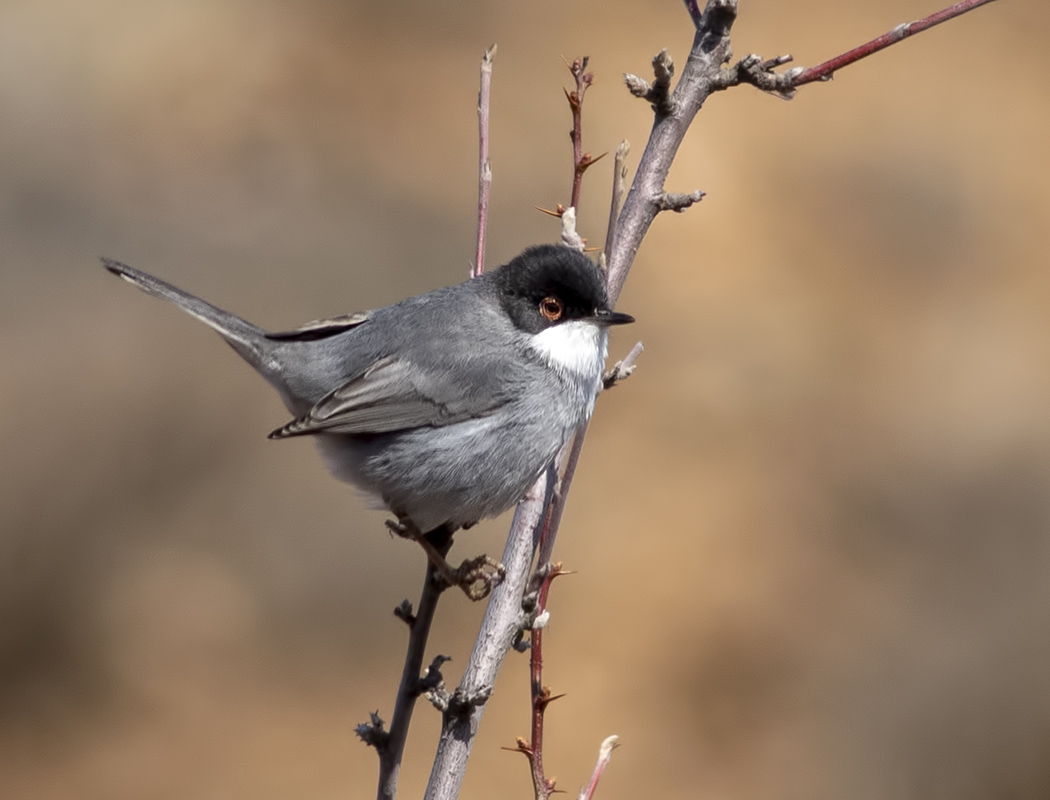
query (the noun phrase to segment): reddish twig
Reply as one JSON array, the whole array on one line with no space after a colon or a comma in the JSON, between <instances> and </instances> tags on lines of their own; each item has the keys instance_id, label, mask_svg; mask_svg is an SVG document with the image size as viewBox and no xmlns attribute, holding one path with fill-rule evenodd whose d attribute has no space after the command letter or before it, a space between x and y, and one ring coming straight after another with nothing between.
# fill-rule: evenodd
<instances>
[{"instance_id":1,"label":"reddish twig","mask_svg":"<svg viewBox=\"0 0 1050 800\"><path fill-rule=\"evenodd\" d=\"M582 108L586 91L593 81L593 74L586 72L589 58L585 56L574 60L568 67L576 83L573 91L564 90L572 112L573 126L571 133L574 169L570 203L569 207L578 208L583 176L586 169L602 158L604 154L594 157L582 150Z\"/></svg>"},{"instance_id":2,"label":"reddish twig","mask_svg":"<svg viewBox=\"0 0 1050 800\"><path fill-rule=\"evenodd\" d=\"M532 720L530 742L518 738L516 748L507 748L524 754L529 762L536 800L547 800L555 790L555 780L546 778L543 763L543 738L545 710L549 704L564 695L552 695L549 687L542 685L542 666L543 629L547 618L546 608L548 592L555 577L569 573L561 569L561 564L547 564L533 575L531 582L535 596L534 615L530 635L530 675Z\"/></svg>"},{"instance_id":3,"label":"reddish twig","mask_svg":"<svg viewBox=\"0 0 1050 800\"><path fill-rule=\"evenodd\" d=\"M906 38L986 4L995 0L963 0L949 7L917 21L899 25L889 32L860 46L816 66L803 70L794 77L792 82L795 87L816 81L826 81L831 79L835 71L899 42Z\"/></svg>"},{"instance_id":4,"label":"reddish twig","mask_svg":"<svg viewBox=\"0 0 1050 800\"><path fill-rule=\"evenodd\" d=\"M612 752L618 745L618 737L614 735L606 738L601 744L597 761L588 786L581 790L577 800L592 800L595 791L599 780L601 776L611 759Z\"/></svg>"},{"instance_id":5,"label":"reddish twig","mask_svg":"<svg viewBox=\"0 0 1050 800\"><path fill-rule=\"evenodd\" d=\"M995 0L963 0L951 6L917 21L899 25L889 32L820 64L811 68L795 67L782 73L776 73L772 70L793 60L791 55L785 55L766 60L755 54L749 54L732 67L725 70L718 77L715 88L723 89L745 83L790 100L799 86L818 81L825 82L831 80L836 71L938 24L954 18ZM628 80L628 89L637 94L637 86Z\"/></svg>"},{"instance_id":6,"label":"reddish twig","mask_svg":"<svg viewBox=\"0 0 1050 800\"><path fill-rule=\"evenodd\" d=\"M489 202L492 174L489 156L489 128L491 83L493 58L497 49L494 43L486 51L481 61L480 72L480 86L478 100L479 146L478 222L476 256L470 276L476 277L484 273L484 264Z\"/></svg>"}]
</instances>

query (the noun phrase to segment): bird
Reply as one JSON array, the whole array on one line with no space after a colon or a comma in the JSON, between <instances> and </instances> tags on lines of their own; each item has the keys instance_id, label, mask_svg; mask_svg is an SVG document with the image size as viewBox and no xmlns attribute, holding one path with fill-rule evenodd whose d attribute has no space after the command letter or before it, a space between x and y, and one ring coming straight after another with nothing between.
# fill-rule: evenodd
<instances>
[{"instance_id":1,"label":"bird","mask_svg":"<svg viewBox=\"0 0 1050 800\"><path fill-rule=\"evenodd\" d=\"M590 417L602 383L610 327L634 322L634 317L611 309L602 272L584 253L563 245L543 244L530 247L503 265L467 281L412 297L382 308L313 321L289 331L270 332L151 275L109 258L101 259L105 268L148 294L169 301L213 329L277 391L293 419L270 433L270 439L313 437L331 474L361 489L374 507L385 508L398 519L394 529L421 542L443 575L454 580L444 559L453 533L513 507L554 460L578 426Z\"/></svg>"}]
</instances>

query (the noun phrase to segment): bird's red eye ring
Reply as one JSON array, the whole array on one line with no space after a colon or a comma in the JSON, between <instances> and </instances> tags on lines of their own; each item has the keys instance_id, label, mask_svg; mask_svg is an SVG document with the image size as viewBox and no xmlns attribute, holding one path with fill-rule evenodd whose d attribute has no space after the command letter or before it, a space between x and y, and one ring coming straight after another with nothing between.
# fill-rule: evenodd
<instances>
[{"instance_id":1,"label":"bird's red eye ring","mask_svg":"<svg viewBox=\"0 0 1050 800\"><path fill-rule=\"evenodd\" d=\"M539 311L543 317L552 322L559 320L562 316L564 312L563 304L557 297L549 296L543 299L539 306Z\"/></svg>"}]
</instances>

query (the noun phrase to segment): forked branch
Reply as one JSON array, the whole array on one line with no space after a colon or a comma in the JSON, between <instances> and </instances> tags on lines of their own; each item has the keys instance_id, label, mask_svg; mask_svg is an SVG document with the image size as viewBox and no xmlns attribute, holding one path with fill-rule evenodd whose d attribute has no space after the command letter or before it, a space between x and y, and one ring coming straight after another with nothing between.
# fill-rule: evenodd
<instances>
[{"instance_id":1,"label":"forked branch","mask_svg":"<svg viewBox=\"0 0 1050 800\"><path fill-rule=\"evenodd\" d=\"M670 56L661 54L654 61L654 81L628 80L630 90L654 105L655 118L651 133L623 205L617 212L618 198L614 195L611 224L604 254L607 265L608 294L612 304L617 300L645 234L661 210L683 210L700 198L700 193L676 194L664 191L665 180L688 126L711 93L745 82L788 98L798 86L817 80L826 80L838 69L921 31L993 0L966 0L927 18L902 27L809 70L795 68L779 74L773 71L791 60L787 55L769 60L750 55L732 68L724 68L731 56L730 33L737 15L738 0L708 0L701 12L698 0L683 0L695 27L692 46L676 85L668 93L673 66ZM452 800L457 796L486 699L505 654L531 623L522 607L531 563L538 547L540 565L548 563L567 494L587 429L577 431L557 490L552 469L543 475L517 509L502 561L507 570L504 582L494 590L463 680L446 707L442 733L426 794L427 800ZM607 739L591 782L580 797L590 798L614 744ZM574 167L584 162L582 150L575 151L578 128L574 121ZM578 200L577 176L574 172L573 206ZM622 180L623 163L617 159L617 180ZM581 102L585 85L577 84L577 95ZM579 74L585 74L586 62L579 61Z\"/></svg>"}]
</instances>

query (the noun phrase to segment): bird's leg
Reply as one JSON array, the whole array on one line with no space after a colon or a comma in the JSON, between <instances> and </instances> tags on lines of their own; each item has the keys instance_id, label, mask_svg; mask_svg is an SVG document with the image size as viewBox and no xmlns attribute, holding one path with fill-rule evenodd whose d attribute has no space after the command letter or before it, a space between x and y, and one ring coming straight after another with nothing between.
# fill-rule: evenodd
<instances>
[{"instance_id":1,"label":"bird's leg","mask_svg":"<svg viewBox=\"0 0 1050 800\"><path fill-rule=\"evenodd\" d=\"M425 534L410 520L402 517L397 521L389 520L385 523L389 529L401 537L413 540L420 544L432 564L446 586L457 586L472 600L480 600L488 596L494 587L502 581L505 575L505 570L502 564L485 555L466 560L457 568L451 567L445 557L452 543L452 531L446 526L441 526Z\"/></svg>"}]
</instances>

